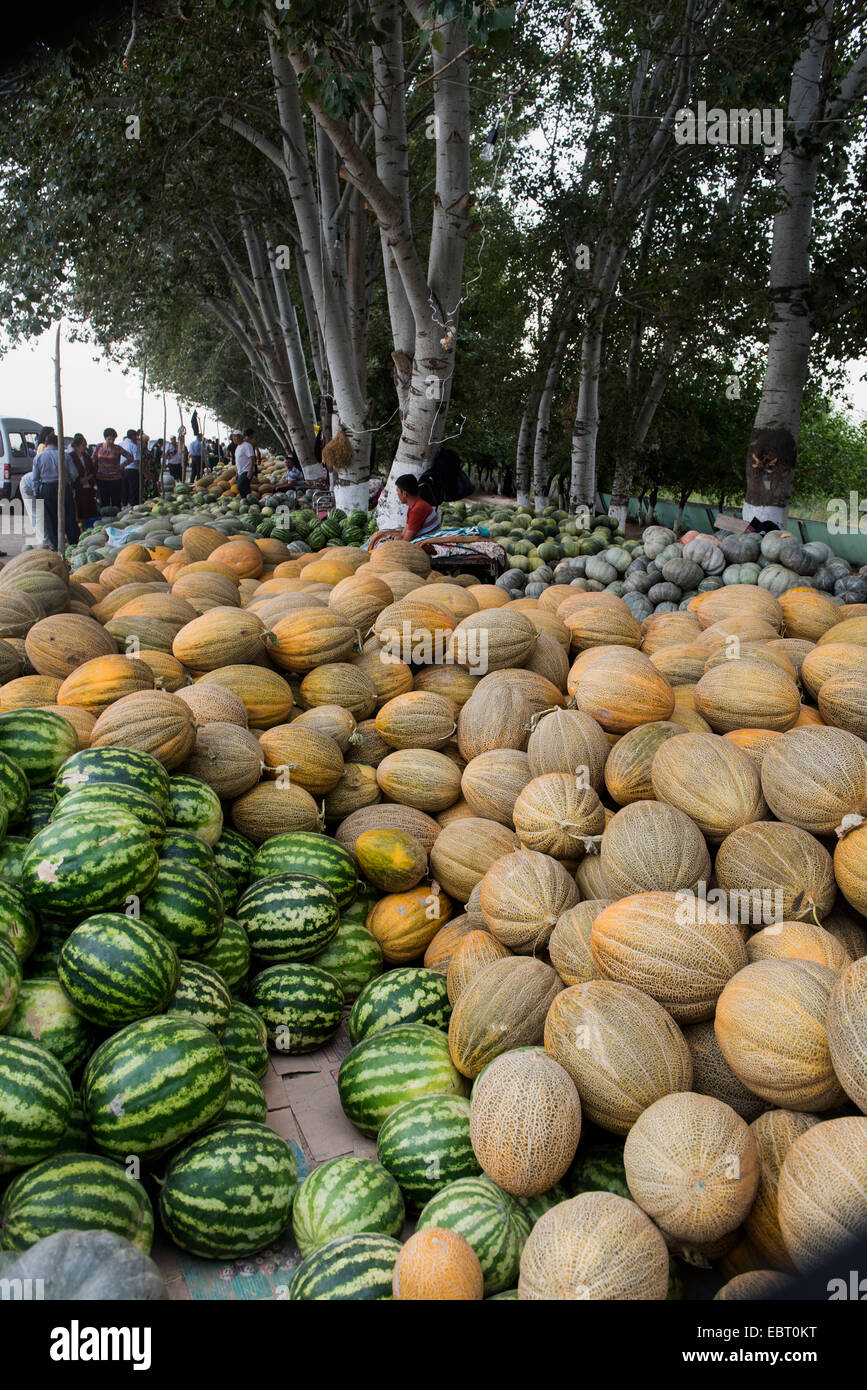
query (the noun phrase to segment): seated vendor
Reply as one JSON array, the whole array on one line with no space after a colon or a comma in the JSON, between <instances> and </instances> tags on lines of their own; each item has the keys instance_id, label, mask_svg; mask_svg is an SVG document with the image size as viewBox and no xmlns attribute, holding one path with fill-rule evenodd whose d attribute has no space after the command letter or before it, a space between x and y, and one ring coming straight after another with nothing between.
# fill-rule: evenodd
<instances>
[{"instance_id":1,"label":"seated vendor","mask_svg":"<svg viewBox=\"0 0 867 1390\"><path fill-rule=\"evenodd\" d=\"M402 530L398 529L379 531L372 536L369 543L369 549L373 549L380 541L388 539L399 539L410 542L435 533L440 529L440 517L438 511L419 496L418 479L413 475L407 474L399 477L395 484L397 496L402 505L407 506L408 510L405 524Z\"/></svg>"}]
</instances>

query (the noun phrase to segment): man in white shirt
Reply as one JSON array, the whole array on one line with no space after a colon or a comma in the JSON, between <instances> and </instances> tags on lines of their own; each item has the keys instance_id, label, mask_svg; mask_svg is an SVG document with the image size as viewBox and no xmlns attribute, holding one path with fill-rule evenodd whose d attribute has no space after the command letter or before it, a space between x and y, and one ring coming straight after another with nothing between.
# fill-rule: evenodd
<instances>
[{"instance_id":1,"label":"man in white shirt","mask_svg":"<svg viewBox=\"0 0 867 1390\"><path fill-rule=\"evenodd\" d=\"M138 432L134 429L130 429L120 447L131 456L131 461L125 465L122 477L122 485L121 506L134 505L139 501L139 486L140 452L138 440Z\"/></svg>"},{"instance_id":2,"label":"man in white shirt","mask_svg":"<svg viewBox=\"0 0 867 1390\"><path fill-rule=\"evenodd\" d=\"M254 476L258 457L258 450L254 442L255 429L250 428L245 431L243 442L237 446L235 453L235 462L237 474L239 496L246 498L249 494Z\"/></svg>"}]
</instances>

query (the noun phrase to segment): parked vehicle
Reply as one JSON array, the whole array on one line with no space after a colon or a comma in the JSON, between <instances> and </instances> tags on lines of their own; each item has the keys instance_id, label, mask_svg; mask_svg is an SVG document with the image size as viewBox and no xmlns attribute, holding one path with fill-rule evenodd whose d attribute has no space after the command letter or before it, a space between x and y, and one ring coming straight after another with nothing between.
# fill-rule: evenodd
<instances>
[{"instance_id":1,"label":"parked vehicle","mask_svg":"<svg viewBox=\"0 0 867 1390\"><path fill-rule=\"evenodd\" d=\"M38 422L25 418L2 416L0 420L0 497L9 500L19 495L19 478L29 472L32 467L37 445L37 437L42 427Z\"/></svg>"}]
</instances>

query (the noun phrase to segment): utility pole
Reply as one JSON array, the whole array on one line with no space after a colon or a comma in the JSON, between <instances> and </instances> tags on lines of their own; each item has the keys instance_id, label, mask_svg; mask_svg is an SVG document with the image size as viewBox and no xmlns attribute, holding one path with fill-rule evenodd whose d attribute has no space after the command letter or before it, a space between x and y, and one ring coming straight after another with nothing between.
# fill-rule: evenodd
<instances>
[{"instance_id":1,"label":"utility pole","mask_svg":"<svg viewBox=\"0 0 867 1390\"><path fill-rule=\"evenodd\" d=\"M57 502L57 553L63 556L66 546L66 519L65 514L67 478L66 474L61 385L60 347L62 321L57 325L55 355L55 383L56 429L58 441L58 479Z\"/></svg>"}]
</instances>

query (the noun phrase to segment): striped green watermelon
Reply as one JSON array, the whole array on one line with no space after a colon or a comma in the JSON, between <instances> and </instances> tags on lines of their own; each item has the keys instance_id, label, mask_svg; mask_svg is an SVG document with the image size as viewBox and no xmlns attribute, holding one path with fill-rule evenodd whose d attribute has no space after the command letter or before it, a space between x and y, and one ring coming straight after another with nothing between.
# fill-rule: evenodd
<instances>
[{"instance_id":1,"label":"striped green watermelon","mask_svg":"<svg viewBox=\"0 0 867 1390\"><path fill-rule=\"evenodd\" d=\"M299 874L279 874L254 882L243 894L237 908L237 920L246 932L254 955L267 964L307 961L318 953L337 933L340 918L336 900L330 888L321 879Z\"/></svg>"},{"instance_id":2,"label":"striped green watermelon","mask_svg":"<svg viewBox=\"0 0 867 1390\"><path fill-rule=\"evenodd\" d=\"M216 1119L226 1103L229 1086L228 1063L219 1041L210 1030L192 1020L158 1016L135 1021L110 1038L90 1057L82 1081L82 1100L90 1134L96 1146L111 1157L122 1160L131 1153L144 1160L158 1156L183 1139Z\"/></svg>"},{"instance_id":3,"label":"striped green watermelon","mask_svg":"<svg viewBox=\"0 0 867 1390\"><path fill-rule=\"evenodd\" d=\"M227 1022L220 1040L225 1054L230 1063L245 1068L259 1079L264 1075L268 1067L267 1030L263 1020L256 1011L240 1001L235 1000L232 1004Z\"/></svg>"},{"instance_id":4,"label":"striped green watermelon","mask_svg":"<svg viewBox=\"0 0 867 1390\"><path fill-rule=\"evenodd\" d=\"M206 873L210 877L215 878L215 865L214 852L210 845L198 835L189 830L171 829L165 834L160 851L160 858L181 861L192 865Z\"/></svg>"},{"instance_id":5,"label":"striped green watermelon","mask_svg":"<svg viewBox=\"0 0 867 1390\"><path fill-rule=\"evenodd\" d=\"M154 928L143 921L120 914L105 913L90 916L72 931L60 948L57 971L60 984L81 1015L101 1027L114 1029L149 1015L162 1012L175 991L180 975L180 960L174 947Z\"/></svg>"},{"instance_id":6,"label":"striped green watermelon","mask_svg":"<svg viewBox=\"0 0 867 1390\"><path fill-rule=\"evenodd\" d=\"M261 1082L246 1068L230 1063L229 1068L230 1078L229 1095L225 1106L219 1117L220 1124L233 1120L247 1120L264 1124L267 1118L267 1103Z\"/></svg>"},{"instance_id":7,"label":"striped green watermelon","mask_svg":"<svg viewBox=\"0 0 867 1390\"><path fill-rule=\"evenodd\" d=\"M31 792L25 814L21 821L15 827L19 834L30 840L36 833L49 823L55 802L55 796L52 788L35 788Z\"/></svg>"},{"instance_id":8,"label":"striped green watermelon","mask_svg":"<svg viewBox=\"0 0 867 1390\"><path fill-rule=\"evenodd\" d=\"M384 964L381 950L377 942L366 929L364 921L353 920L347 912L341 919L337 934L310 962L333 974L341 985L345 1002L352 1002L368 982L382 974Z\"/></svg>"},{"instance_id":9,"label":"striped green watermelon","mask_svg":"<svg viewBox=\"0 0 867 1390\"><path fill-rule=\"evenodd\" d=\"M531 1229L537 1220L554 1206L568 1199L569 1194L563 1185L557 1184L546 1192L532 1197L518 1197L514 1199L530 1221Z\"/></svg>"},{"instance_id":10,"label":"striped green watermelon","mask_svg":"<svg viewBox=\"0 0 867 1390\"><path fill-rule=\"evenodd\" d=\"M580 1150L564 1179L564 1184L573 1196L591 1190L610 1191L629 1200L633 1200L626 1181L623 1157L623 1143L603 1141Z\"/></svg>"},{"instance_id":11,"label":"striped green watermelon","mask_svg":"<svg viewBox=\"0 0 867 1390\"><path fill-rule=\"evenodd\" d=\"M130 897L140 897L149 890L156 876L158 859L146 829L135 817L118 812L108 816L79 815L60 818L40 831L31 842L22 867L22 889L31 907L38 912L56 916L65 911L82 915L121 908Z\"/></svg>"},{"instance_id":12,"label":"striped green watermelon","mask_svg":"<svg viewBox=\"0 0 867 1390\"><path fill-rule=\"evenodd\" d=\"M54 1056L71 1072L75 1072L93 1051L96 1044L96 1036L93 1028L74 1007L62 989L57 978L28 978L22 985L14 1013L8 1021L5 1030L7 1036L33 1040Z\"/></svg>"},{"instance_id":13,"label":"striped green watermelon","mask_svg":"<svg viewBox=\"0 0 867 1390\"><path fill-rule=\"evenodd\" d=\"M392 1280L395 1263L402 1247L399 1241L382 1234L360 1233L337 1238L318 1248L299 1265L288 1287L288 1299L292 1301L380 1301L393 1299Z\"/></svg>"},{"instance_id":14,"label":"striped green watermelon","mask_svg":"<svg viewBox=\"0 0 867 1390\"><path fill-rule=\"evenodd\" d=\"M50 1154L65 1132L72 1111L73 1091L67 1071L55 1056L34 1042L0 1034L0 1175L37 1163Z\"/></svg>"},{"instance_id":15,"label":"striped green watermelon","mask_svg":"<svg viewBox=\"0 0 867 1390\"><path fill-rule=\"evenodd\" d=\"M212 846L219 840L223 826L223 815L220 800L212 788L198 778L186 775L175 775L170 778L169 801L167 821L170 828L192 831Z\"/></svg>"},{"instance_id":16,"label":"striped green watermelon","mask_svg":"<svg viewBox=\"0 0 867 1390\"><path fill-rule=\"evenodd\" d=\"M379 1131L377 1142L377 1158L399 1184L409 1204L421 1208L441 1189L459 1179L477 1176L482 1172L470 1142L470 1101L461 1096L433 1094L399 1104L387 1117Z\"/></svg>"},{"instance_id":17,"label":"striped green watermelon","mask_svg":"<svg viewBox=\"0 0 867 1390\"><path fill-rule=\"evenodd\" d=\"M0 802L0 842L5 838L9 822L9 814L8 809L4 803Z\"/></svg>"},{"instance_id":18,"label":"striped green watermelon","mask_svg":"<svg viewBox=\"0 0 867 1390\"><path fill-rule=\"evenodd\" d=\"M155 850L159 853L165 834L165 816L158 804L147 794L135 788L106 784L95 784L69 793L56 802L51 816L52 822L65 816L76 815L85 818L92 815L103 821L110 821L116 812L133 816L140 821L147 831Z\"/></svg>"},{"instance_id":19,"label":"striped green watermelon","mask_svg":"<svg viewBox=\"0 0 867 1390\"><path fill-rule=\"evenodd\" d=\"M82 1152L58 1155L45 1160L14 1179L5 1192L0 1209L0 1245L7 1250L25 1250L38 1241L63 1230L107 1230L132 1242L147 1254L153 1241L154 1218L150 1200L142 1183L128 1174L125 1168L107 1158Z\"/></svg>"},{"instance_id":20,"label":"striped green watermelon","mask_svg":"<svg viewBox=\"0 0 867 1390\"><path fill-rule=\"evenodd\" d=\"M250 881L250 872L255 852L255 846L243 836L231 828L225 828L213 848L214 860L214 877L223 895L226 911L233 914L240 896Z\"/></svg>"},{"instance_id":21,"label":"striped green watermelon","mask_svg":"<svg viewBox=\"0 0 867 1390\"><path fill-rule=\"evenodd\" d=\"M0 845L0 881L16 885L20 883L21 873L24 855L30 840L23 836L11 836L7 835Z\"/></svg>"},{"instance_id":22,"label":"striped green watermelon","mask_svg":"<svg viewBox=\"0 0 867 1390\"><path fill-rule=\"evenodd\" d=\"M57 961L63 944L69 935L74 919L42 917L41 924L35 948L24 963L24 973L27 978L45 978L57 976Z\"/></svg>"},{"instance_id":23,"label":"striped green watermelon","mask_svg":"<svg viewBox=\"0 0 867 1390\"><path fill-rule=\"evenodd\" d=\"M197 957L216 943L219 938L224 914L222 898L214 881L202 871L179 861L159 860L157 872L150 888L141 898L140 908L141 916L173 944L181 957Z\"/></svg>"},{"instance_id":24,"label":"striped green watermelon","mask_svg":"<svg viewBox=\"0 0 867 1390\"><path fill-rule=\"evenodd\" d=\"M424 1023L447 1031L451 1010L444 976L422 967L404 967L391 970L367 984L356 1000L349 1015L348 1026L350 1040L354 1044L366 1037L400 1023Z\"/></svg>"},{"instance_id":25,"label":"striped green watermelon","mask_svg":"<svg viewBox=\"0 0 867 1390\"><path fill-rule=\"evenodd\" d=\"M13 1015L23 982L21 965L11 945L5 938L0 938L0 1032L4 1028L7 1022Z\"/></svg>"},{"instance_id":26,"label":"striped green watermelon","mask_svg":"<svg viewBox=\"0 0 867 1390\"><path fill-rule=\"evenodd\" d=\"M84 1153L90 1146L90 1139L81 1099L80 1092L74 1092L73 1103L68 1124L60 1140L52 1151L51 1157L64 1153Z\"/></svg>"},{"instance_id":27,"label":"striped green watermelon","mask_svg":"<svg viewBox=\"0 0 867 1390\"><path fill-rule=\"evenodd\" d=\"M87 785L107 783L132 787L149 794L165 814L169 806L169 775L161 763L148 753L120 747L97 747L83 750L68 758L55 779L55 791L58 798Z\"/></svg>"},{"instance_id":28,"label":"striped green watermelon","mask_svg":"<svg viewBox=\"0 0 867 1390\"><path fill-rule=\"evenodd\" d=\"M24 819L31 791L29 780L22 766L6 753L0 753L0 801L7 809L9 826L14 826Z\"/></svg>"},{"instance_id":29,"label":"striped green watermelon","mask_svg":"<svg viewBox=\"0 0 867 1390\"><path fill-rule=\"evenodd\" d=\"M78 736L72 724L63 717L44 709L21 708L0 713L0 751L19 765L31 787L41 787L53 782L64 762L78 750Z\"/></svg>"},{"instance_id":30,"label":"striped green watermelon","mask_svg":"<svg viewBox=\"0 0 867 1390\"><path fill-rule=\"evenodd\" d=\"M437 1094L463 1095L466 1091L466 1081L452 1063L446 1035L439 1030L423 1024L406 1024L388 1028L366 1038L352 1049L341 1065L338 1081L340 1101L347 1118L365 1134L375 1136L387 1116L402 1102L424 1095Z\"/></svg>"},{"instance_id":31,"label":"striped green watermelon","mask_svg":"<svg viewBox=\"0 0 867 1390\"><path fill-rule=\"evenodd\" d=\"M517 1287L513 1288L497 1294L492 1295L484 1301L517 1301L519 1296Z\"/></svg>"},{"instance_id":32,"label":"striped green watermelon","mask_svg":"<svg viewBox=\"0 0 867 1390\"><path fill-rule=\"evenodd\" d=\"M517 1281L521 1254L532 1227L529 1217L509 1194L503 1191L485 1175L461 1179L446 1186L426 1204L419 1217L417 1228L439 1227L456 1231L466 1239L478 1257L485 1280L485 1295L489 1296L508 1288Z\"/></svg>"},{"instance_id":33,"label":"striped green watermelon","mask_svg":"<svg viewBox=\"0 0 867 1390\"><path fill-rule=\"evenodd\" d=\"M368 1232L395 1237L400 1235L404 1220L404 1203L398 1183L379 1163L364 1157L349 1155L329 1160L315 1169L300 1184L293 1209L293 1228L298 1247L303 1257L339 1236Z\"/></svg>"},{"instance_id":34,"label":"striped green watermelon","mask_svg":"<svg viewBox=\"0 0 867 1390\"><path fill-rule=\"evenodd\" d=\"M0 882L0 940L7 940L22 964L32 953L38 940L39 930L36 920L20 888L9 883Z\"/></svg>"},{"instance_id":35,"label":"striped green watermelon","mask_svg":"<svg viewBox=\"0 0 867 1390\"><path fill-rule=\"evenodd\" d=\"M227 916L223 922L221 933L216 943L196 959L201 964L208 965L220 975L230 992L236 990L246 979L249 972L251 954L249 940L245 931L237 921Z\"/></svg>"},{"instance_id":36,"label":"striped green watermelon","mask_svg":"<svg viewBox=\"0 0 867 1390\"><path fill-rule=\"evenodd\" d=\"M316 1050L331 1038L339 1025L343 1004L342 992L336 978L308 963L271 966L254 977L250 989L250 1003L266 1024L269 1045L277 1051L295 1054Z\"/></svg>"},{"instance_id":37,"label":"striped green watermelon","mask_svg":"<svg viewBox=\"0 0 867 1390\"><path fill-rule=\"evenodd\" d=\"M275 835L260 846L253 861L251 875L252 882L279 874L301 874L321 879L332 891L342 912L351 905L356 896L358 872L354 858L345 848L329 837L321 833L300 831Z\"/></svg>"},{"instance_id":38,"label":"striped green watermelon","mask_svg":"<svg viewBox=\"0 0 867 1390\"><path fill-rule=\"evenodd\" d=\"M232 1002L230 993L225 983L214 969L197 961L186 961L181 962L179 983L165 1011L168 1016L193 1019L207 1027L218 1037L222 1034L229 1016Z\"/></svg>"},{"instance_id":39,"label":"striped green watermelon","mask_svg":"<svg viewBox=\"0 0 867 1390\"><path fill-rule=\"evenodd\" d=\"M202 1258L226 1260L252 1255L276 1239L288 1223L297 1187L297 1167L289 1143L264 1125L245 1121L235 1121L217 1126L182 1149L169 1163L159 1202L161 1220L170 1237L183 1249Z\"/></svg>"}]
</instances>

